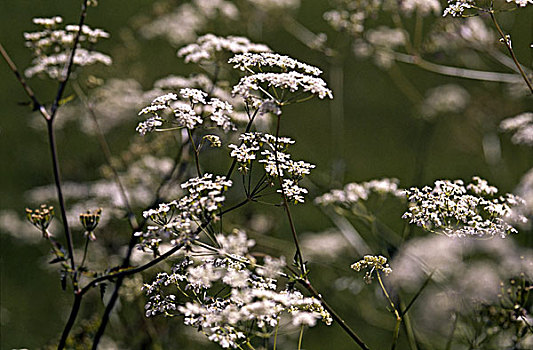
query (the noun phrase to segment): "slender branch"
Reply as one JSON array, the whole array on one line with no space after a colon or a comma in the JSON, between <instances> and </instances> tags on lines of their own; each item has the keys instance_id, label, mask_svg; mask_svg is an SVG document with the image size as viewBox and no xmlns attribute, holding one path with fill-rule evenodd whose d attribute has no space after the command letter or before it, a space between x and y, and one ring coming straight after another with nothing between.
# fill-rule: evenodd
<instances>
[{"instance_id":1,"label":"slender branch","mask_svg":"<svg viewBox=\"0 0 533 350\"><path fill-rule=\"evenodd\" d=\"M87 235L86 240L84 247L83 257L81 262L78 268L78 270L82 269L84 264L86 260L88 249L89 244L90 240L89 235Z\"/></svg>"},{"instance_id":2,"label":"slender branch","mask_svg":"<svg viewBox=\"0 0 533 350\"><path fill-rule=\"evenodd\" d=\"M482 71L456 67L447 66L429 62L418 56L405 54L397 52L392 52L396 60L404 63L413 64L425 70L444 75L470 79L485 81L511 83L516 83L520 79L514 74L493 72L487 71Z\"/></svg>"},{"instance_id":3,"label":"slender branch","mask_svg":"<svg viewBox=\"0 0 533 350\"><path fill-rule=\"evenodd\" d=\"M187 128L187 131L191 145L193 149L194 156L198 177L201 177L202 175L201 168L200 170L199 155L199 151L194 141L193 135L190 128Z\"/></svg>"},{"instance_id":4,"label":"slender branch","mask_svg":"<svg viewBox=\"0 0 533 350\"><path fill-rule=\"evenodd\" d=\"M390 297L388 292L385 287L381 278L379 271L376 271L377 278L380 286L389 303L393 310L394 314L396 318L396 322L395 327L393 333L393 340L391 346L391 350L395 350L399 336L399 331L402 320L400 313L395 306L395 305Z\"/></svg>"},{"instance_id":5,"label":"slender branch","mask_svg":"<svg viewBox=\"0 0 533 350\"><path fill-rule=\"evenodd\" d=\"M255 110L249 121L245 130L245 133L249 132L254 121L259 111L259 108ZM234 158L228 171L225 178L230 179L231 176L235 168L237 162L236 158ZM243 142L244 141L241 141L241 146Z\"/></svg>"},{"instance_id":6,"label":"slender branch","mask_svg":"<svg viewBox=\"0 0 533 350\"><path fill-rule=\"evenodd\" d=\"M88 0L83 0L81 7L81 12L78 26L78 31L75 37L71 53L69 59L68 63L65 67L63 73L62 80L60 81L56 97L52 105L50 115L50 120L54 119L68 81L71 75L73 67L76 52L77 48L79 42L86 16L87 10L87 4Z\"/></svg>"},{"instance_id":7,"label":"slender branch","mask_svg":"<svg viewBox=\"0 0 533 350\"><path fill-rule=\"evenodd\" d=\"M49 119L49 115L43 105L41 105L30 86L27 83L24 78L20 73L17 68L14 62L13 62L1 43L0 44L0 53L8 65L11 70L15 75L17 79L20 83L28 96L32 101L34 110L39 110L45 119Z\"/></svg>"},{"instance_id":8,"label":"slender branch","mask_svg":"<svg viewBox=\"0 0 533 350\"><path fill-rule=\"evenodd\" d=\"M127 269L122 271L101 276L93 280L80 290L79 294L84 294L88 292L91 288L103 282L114 279L130 275L141 272L155 265L169 257L183 247L183 243L172 248L163 254L145 264L142 265L135 268ZM194 234L198 234L201 230L199 227Z\"/></svg>"},{"instance_id":9,"label":"slender branch","mask_svg":"<svg viewBox=\"0 0 533 350\"><path fill-rule=\"evenodd\" d=\"M281 115L278 115L277 119L275 148L274 150L277 172L283 200L283 205L287 214L288 219L296 250L295 259L299 267L302 274L306 274L306 270L300 246L295 227L288 202L287 197L283 185L283 179L281 175L281 170L278 158L278 144L280 127Z\"/></svg>"},{"instance_id":10,"label":"slender branch","mask_svg":"<svg viewBox=\"0 0 533 350\"><path fill-rule=\"evenodd\" d=\"M81 305L82 295L78 293L74 293L74 300L69 318L66 324L59 342L58 345L57 349L60 350L64 349L69 334L73 326Z\"/></svg>"},{"instance_id":11,"label":"slender branch","mask_svg":"<svg viewBox=\"0 0 533 350\"><path fill-rule=\"evenodd\" d=\"M513 60L521 75L528 87L531 93L533 94L533 86L517 59L513 49L512 48L511 42L504 33L498 23L495 17L493 9L489 13L492 21L494 24L497 30L500 35L503 42L507 48Z\"/></svg>"},{"instance_id":12,"label":"slender branch","mask_svg":"<svg viewBox=\"0 0 533 350\"><path fill-rule=\"evenodd\" d=\"M296 280L316 298L319 299L324 308L329 312L332 317L341 327L354 341L360 348L365 350L369 350L369 348L364 342L346 323L335 311L324 299L320 293L312 286L308 279L301 279Z\"/></svg>"},{"instance_id":13,"label":"slender branch","mask_svg":"<svg viewBox=\"0 0 533 350\"><path fill-rule=\"evenodd\" d=\"M102 130L101 130L95 110L78 84L74 82L73 87L77 95L81 99L90 115L95 127L97 137L105 159L113 174L114 179L118 188L126 209L131 228L135 231L138 227L138 223L129 201L125 187L123 185L117 170L112 163L112 156L109 145Z\"/></svg>"},{"instance_id":14,"label":"slender branch","mask_svg":"<svg viewBox=\"0 0 533 350\"><path fill-rule=\"evenodd\" d=\"M64 199L62 191L61 180L56 147L54 132L53 127L53 118L47 120L47 127L49 142L50 149L52 161L52 165L56 190L62 219L67 243L67 247L69 254L69 258L72 271L76 271L76 267L74 257L74 251L71 232L69 227L66 213L66 209ZM77 289L77 282L74 274L73 276L73 284L75 289Z\"/></svg>"}]
</instances>

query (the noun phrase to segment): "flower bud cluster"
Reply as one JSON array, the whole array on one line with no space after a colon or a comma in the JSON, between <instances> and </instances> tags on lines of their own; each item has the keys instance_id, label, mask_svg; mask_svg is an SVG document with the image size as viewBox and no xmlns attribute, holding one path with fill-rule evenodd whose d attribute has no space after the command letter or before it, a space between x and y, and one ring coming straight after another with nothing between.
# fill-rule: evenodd
<instances>
[{"instance_id":1,"label":"flower bud cluster","mask_svg":"<svg viewBox=\"0 0 533 350\"><path fill-rule=\"evenodd\" d=\"M413 187L406 191L410 205L408 211L401 217L431 232L440 233L450 236L461 236L486 237L499 236L504 237L517 231L509 222L513 212L513 208L522 205L524 201L519 197L512 194L496 197L498 190L479 177L474 177L473 182L465 186L462 180L451 181L447 180L437 180L433 188L428 186L421 189ZM520 216L520 221L527 222L527 217Z\"/></svg>"},{"instance_id":2,"label":"flower bud cluster","mask_svg":"<svg viewBox=\"0 0 533 350\"><path fill-rule=\"evenodd\" d=\"M374 272L379 273L379 271L383 272L386 276L393 272L388 263L386 258L380 255L378 256L366 255L362 259L351 265L351 268L358 272L362 270L371 269L365 273L364 279L367 284L370 284L373 278L372 275Z\"/></svg>"},{"instance_id":3,"label":"flower bud cluster","mask_svg":"<svg viewBox=\"0 0 533 350\"><path fill-rule=\"evenodd\" d=\"M93 211L88 210L86 213L82 213L79 215L80 221L82 225L85 230L85 235L92 241L96 240L96 235L95 237L94 231L99 223L102 211L102 207Z\"/></svg>"},{"instance_id":4,"label":"flower bud cluster","mask_svg":"<svg viewBox=\"0 0 533 350\"><path fill-rule=\"evenodd\" d=\"M32 210L26 207L26 216L29 222L37 228L42 232L44 238L48 239L52 235L48 232L48 228L54 216L54 207L46 205L47 204L42 204L38 209Z\"/></svg>"}]
</instances>

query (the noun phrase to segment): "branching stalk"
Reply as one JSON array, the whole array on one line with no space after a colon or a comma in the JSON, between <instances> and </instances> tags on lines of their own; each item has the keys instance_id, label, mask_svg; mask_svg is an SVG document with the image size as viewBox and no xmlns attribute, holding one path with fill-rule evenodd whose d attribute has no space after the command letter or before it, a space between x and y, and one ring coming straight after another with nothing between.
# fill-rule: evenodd
<instances>
[{"instance_id":1,"label":"branching stalk","mask_svg":"<svg viewBox=\"0 0 533 350\"><path fill-rule=\"evenodd\" d=\"M494 10L489 11L491 19L495 26L495 27L500 35L502 40L509 52L513 60L521 75L528 87L531 93L533 94L533 86L531 82L524 71L515 54L510 40L504 33L498 23L496 19L494 14Z\"/></svg>"}]
</instances>

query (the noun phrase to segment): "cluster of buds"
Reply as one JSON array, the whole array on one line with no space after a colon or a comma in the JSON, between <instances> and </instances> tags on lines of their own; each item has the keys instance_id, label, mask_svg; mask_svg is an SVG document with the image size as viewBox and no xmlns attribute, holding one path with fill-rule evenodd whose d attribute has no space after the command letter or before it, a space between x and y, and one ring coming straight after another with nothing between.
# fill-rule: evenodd
<instances>
[{"instance_id":1,"label":"cluster of buds","mask_svg":"<svg viewBox=\"0 0 533 350\"><path fill-rule=\"evenodd\" d=\"M49 206L45 204L41 204L41 205L38 209L32 210L26 207L26 216L29 222L41 231L43 235L43 238L49 239L51 235L48 231L48 228L54 216L54 210L53 206Z\"/></svg>"},{"instance_id":2,"label":"cluster of buds","mask_svg":"<svg viewBox=\"0 0 533 350\"><path fill-rule=\"evenodd\" d=\"M92 241L96 240L96 236L95 236L94 232L99 222L101 216L102 208L99 208L91 212L89 209L86 213L81 213L79 217L82 225L85 230L85 236L89 238Z\"/></svg>"},{"instance_id":3,"label":"cluster of buds","mask_svg":"<svg viewBox=\"0 0 533 350\"><path fill-rule=\"evenodd\" d=\"M372 280L372 273L375 272L378 274L381 270L385 275L389 275L392 271L392 270L387 262L387 258L380 255L378 256L366 255L362 259L351 265L351 268L358 272L364 269L371 269L365 273L364 279L367 284L370 284Z\"/></svg>"}]
</instances>

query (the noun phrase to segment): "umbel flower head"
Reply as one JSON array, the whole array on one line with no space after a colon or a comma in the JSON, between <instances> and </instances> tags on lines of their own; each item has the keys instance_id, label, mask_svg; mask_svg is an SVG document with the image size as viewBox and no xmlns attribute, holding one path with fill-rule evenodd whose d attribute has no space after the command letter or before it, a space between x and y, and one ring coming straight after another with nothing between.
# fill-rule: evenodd
<instances>
[{"instance_id":1,"label":"umbel flower head","mask_svg":"<svg viewBox=\"0 0 533 350\"><path fill-rule=\"evenodd\" d=\"M112 61L111 57L95 50L93 46L101 39L109 38L110 34L99 28L94 28L84 25L81 28L77 25L67 25L62 28L58 26L64 21L60 16L49 18L34 18L33 23L41 27L39 31L23 33L26 41L26 46L31 50L34 57L32 62L32 66L25 70L25 76L30 77L37 75L46 75L53 79L57 79L62 78L64 67L69 61L72 49L77 36L78 42L73 62L75 65L84 66L100 63L107 65L111 65Z\"/></svg>"},{"instance_id":2,"label":"umbel flower head","mask_svg":"<svg viewBox=\"0 0 533 350\"><path fill-rule=\"evenodd\" d=\"M261 52L263 53L248 53L238 54L229 60L229 63L233 64L234 68L239 69L250 74L240 79L239 83L234 86L232 90L232 95L239 95L245 98L249 98L253 96L275 101L282 103L288 101L281 101L267 91L274 89L284 89L294 93L297 92L303 92L318 96L320 99L329 98L333 98L332 92L327 86L326 82L319 77L322 73L319 68L300 62L293 58L275 53Z\"/></svg>"},{"instance_id":3,"label":"umbel flower head","mask_svg":"<svg viewBox=\"0 0 533 350\"><path fill-rule=\"evenodd\" d=\"M99 222L101 216L102 208L97 209L92 211L92 212L88 209L86 213L81 213L79 217L82 225L85 230L85 235L92 241L96 240L96 236L95 236L94 232Z\"/></svg>"},{"instance_id":4,"label":"umbel flower head","mask_svg":"<svg viewBox=\"0 0 533 350\"><path fill-rule=\"evenodd\" d=\"M37 228L42 232L44 238L48 239L52 235L48 232L48 228L54 216L54 206L49 206L45 204L41 204L41 205L38 209L32 210L26 207L26 216L29 222Z\"/></svg>"},{"instance_id":5,"label":"umbel flower head","mask_svg":"<svg viewBox=\"0 0 533 350\"><path fill-rule=\"evenodd\" d=\"M451 181L447 180L441 180L435 181L435 187L426 186L421 189L413 187L406 191L410 206L408 210L402 217L430 232L440 233L450 236L457 236L486 237L499 236L504 237L518 231L509 222L514 208L523 204L524 200L512 194L507 194L503 196L497 196L498 189L479 177L474 177L472 182L466 186L462 180ZM528 221L526 217L520 216L518 220L524 223Z\"/></svg>"},{"instance_id":6,"label":"umbel flower head","mask_svg":"<svg viewBox=\"0 0 533 350\"><path fill-rule=\"evenodd\" d=\"M385 275L389 275L392 271L392 270L387 263L387 258L380 255L378 256L366 255L362 259L351 265L351 268L358 272L365 269L371 269L365 273L364 279L367 284L370 284L372 281L372 275L375 271L377 275L381 270Z\"/></svg>"}]
</instances>

